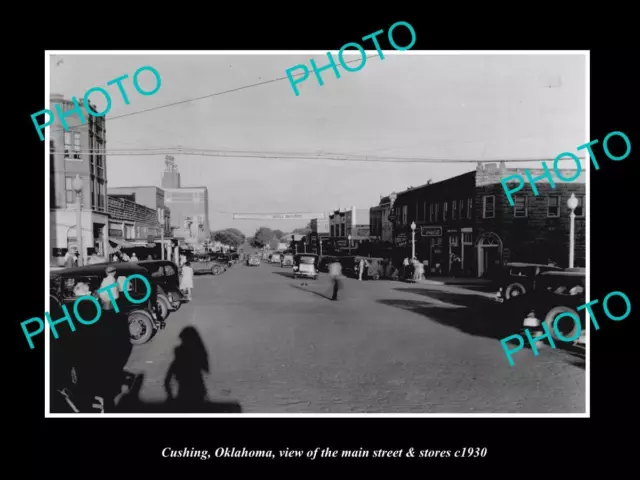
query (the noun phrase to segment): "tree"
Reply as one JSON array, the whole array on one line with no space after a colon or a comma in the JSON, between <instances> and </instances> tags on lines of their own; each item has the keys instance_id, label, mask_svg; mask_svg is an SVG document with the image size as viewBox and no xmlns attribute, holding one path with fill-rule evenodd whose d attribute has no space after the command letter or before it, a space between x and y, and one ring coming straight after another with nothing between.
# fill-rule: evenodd
<instances>
[{"instance_id":1,"label":"tree","mask_svg":"<svg viewBox=\"0 0 640 480\"><path fill-rule=\"evenodd\" d=\"M270 228L266 227L261 227L257 229L255 234L254 234L252 246L259 248L269 245L270 241L275 237L274 232Z\"/></svg>"},{"instance_id":2,"label":"tree","mask_svg":"<svg viewBox=\"0 0 640 480\"><path fill-rule=\"evenodd\" d=\"M212 240L217 241L230 246L237 247L244 244L246 237L239 230L235 229L226 229L210 233Z\"/></svg>"},{"instance_id":3,"label":"tree","mask_svg":"<svg viewBox=\"0 0 640 480\"><path fill-rule=\"evenodd\" d=\"M292 234L303 235L307 236L306 235L310 233L311 233L311 222L309 222L306 226L301 228L297 228L292 231Z\"/></svg>"},{"instance_id":4,"label":"tree","mask_svg":"<svg viewBox=\"0 0 640 480\"><path fill-rule=\"evenodd\" d=\"M273 229L273 233L276 237L276 238L280 239L285 236L285 233L282 231L278 229L274 230Z\"/></svg>"}]
</instances>

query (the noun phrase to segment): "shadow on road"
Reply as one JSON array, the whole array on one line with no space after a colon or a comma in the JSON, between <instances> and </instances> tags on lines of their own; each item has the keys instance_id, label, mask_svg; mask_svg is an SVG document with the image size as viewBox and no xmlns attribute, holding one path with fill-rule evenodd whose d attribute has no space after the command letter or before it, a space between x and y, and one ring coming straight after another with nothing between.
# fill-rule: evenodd
<instances>
[{"instance_id":1,"label":"shadow on road","mask_svg":"<svg viewBox=\"0 0 640 480\"><path fill-rule=\"evenodd\" d=\"M289 271L273 271L272 273L286 278L293 279L292 270L287 270Z\"/></svg>"},{"instance_id":2,"label":"shadow on road","mask_svg":"<svg viewBox=\"0 0 640 480\"><path fill-rule=\"evenodd\" d=\"M203 373L209 373L209 366L208 353L198 331L192 325L183 329L179 336L181 344L174 349L174 359L166 373L164 385L167 396L167 401L154 403L143 402L138 398L144 375L137 376L129 392L118 404L117 412L137 413L141 412L152 413L237 413L242 411L238 402L213 402L209 400L204 380ZM177 385L177 392L174 392L173 384L174 380Z\"/></svg>"},{"instance_id":3,"label":"shadow on road","mask_svg":"<svg viewBox=\"0 0 640 480\"><path fill-rule=\"evenodd\" d=\"M330 292L325 294L325 293L318 292L309 288L306 288L302 286L296 285L291 284L290 286L293 288L307 292L314 294L328 300L331 300ZM329 289L332 287L328 287ZM310 284L313 285L315 284Z\"/></svg>"}]
</instances>

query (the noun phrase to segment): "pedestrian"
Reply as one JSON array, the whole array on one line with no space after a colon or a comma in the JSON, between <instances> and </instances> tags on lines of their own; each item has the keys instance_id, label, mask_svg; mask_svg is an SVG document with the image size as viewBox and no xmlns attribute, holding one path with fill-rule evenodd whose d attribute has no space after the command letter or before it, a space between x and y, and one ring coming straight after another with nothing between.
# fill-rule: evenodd
<instances>
[{"instance_id":1,"label":"pedestrian","mask_svg":"<svg viewBox=\"0 0 640 480\"><path fill-rule=\"evenodd\" d=\"M112 304L111 304L109 292L110 292L114 299L114 301L117 301L119 297L119 293L120 289L111 289L100 292L100 298L102 305L102 310L112 310L113 308ZM112 266L108 266L105 271L106 275L101 284L100 289L107 287L118 282L115 276L116 272L116 268Z\"/></svg>"},{"instance_id":2,"label":"pedestrian","mask_svg":"<svg viewBox=\"0 0 640 480\"><path fill-rule=\"evenodd\" d=\"M364 280L363 279L363 275L364 271L365 261L363 257L361 257L358 264L359 280L360 281Z\"/></svg>"},{"instance_id":3,"label":"pedestrian","mask_svg":"<svg viewBox=\"0 0 640 480\"><path fill-rule=\"evenodd\" d=\"M341 279L342 273L342 268L340 262L335 261L329 265L329 274L332 282L333 290L331 300L336 302L338 299L338 292L342 287L342 283Z\"/></svg>"},{"instance_id":4,"label":"pedestrian","mask_svg":"<svg viewBox=\"0 0 640 480\"><path fill-rule=\"evenodd\" d=\"M194 272L191 266L189 261L186 261L182 268L182 276L180 284L180 290L186 291L188 300L191 301L192 299L192 290L194 286Z\"/></svg>"},{"instance_id":5,"label":"pedestrian","mask_svg":"<svg viewBox=\"0 0 640 480\"><path fill-rule=\"evenodd\" d=\"M423 280L424 278L424 264L417 259L414 266L415 268L414 278L416 281Z\"/></svg>"},{"instance_id":6,"label":"pedestrian","mask_svg":"<svg viewBox=\"0 0 640 480\"><path fill-rule=\"evenodd\" d=\"M408 274L409 261L408 257L405 257L403 261L403 277L406 278L407 278Z\"/></svg>"},{"instance_id":7,"label":"pedestrian","mask_svg":"<svg viewBox=\"0 0 640 480\"><path fill-rule=\"evenodd\" d=\"M137 263L139 260L135 252L131 255L130 262Z\"/></svg>"},{"instance_id":8,"label":"pedestrian","mask_svg":"<svg viewBox=\"0 0 640 480\"><path fill-rule=\"evenodd\" d=\"M76 266L76 260L75 258L73 249L69 249L65 255L64 260L64 264L65 268L71 268Z\"/></svg>"}]
</instances>

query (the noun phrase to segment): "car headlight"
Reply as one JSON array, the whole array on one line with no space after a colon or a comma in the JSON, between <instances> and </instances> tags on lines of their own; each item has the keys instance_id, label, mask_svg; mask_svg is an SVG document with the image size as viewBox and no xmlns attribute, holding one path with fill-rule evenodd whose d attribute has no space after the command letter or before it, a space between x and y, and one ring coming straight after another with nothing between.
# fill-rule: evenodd
<instances>
[{"instance_id":1,"label":"car headlight","mask_svg":"<svg viewBox=\"0 0 640 480\"><path fill-rule=\"evenodd\" d=\"M525 327L530 327L535 328L540 326L541 324L540 320L536 318L535 314L534 312L530 312L524 320L523 325Z\"/></svg>"}]
</instances>

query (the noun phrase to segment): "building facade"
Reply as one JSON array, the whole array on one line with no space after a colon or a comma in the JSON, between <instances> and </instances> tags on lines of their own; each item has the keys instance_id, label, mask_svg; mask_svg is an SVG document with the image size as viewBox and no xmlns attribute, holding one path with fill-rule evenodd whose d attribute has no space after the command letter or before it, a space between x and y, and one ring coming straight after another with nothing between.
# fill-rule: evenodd
<instances>
[{"instance_id":1,"label":"building facade","mask_svg":"<svg viewBox=\"0 0 640 480\"><path fill-rule=\"evenodd\" d=\"M148 241L159 238L161 236L163 224L158 221L157 210L134 202L125 198L108 196L109 222L109 232L110 240L117 244L119 240L132 241Z\"/></svg>"},{"instance_id":2,"label":"building facade","mask_svg":"<svg viewBox=\"0 0 640 480\"><path fill-rule=\"evenodd\" d=\"M50 100L52 111L57 104L65 115L65 120L69 128L65 131L59 124L50 129L50 228L52 256L59 259L70 248L78 248L76 196L73 186L74 178L79 175L83 183L81 194L81 232L85 259L90 254L105 256L109 250L108 238L106 142L105 117L93 117L85 111L78 111L72 101L65 99L63 95L52 94ZM82 100L77 100L81 107L88 108L97 113L96 107L90 104L85 105ZM85 119L82 123L81 116Z\"/></svg>"},{"instance_id":3,"label":"building facade","mask_svg":"<svg viewBox=\"0 0 640 480\"><path fill-rule=\"evenodd\" d=\"M327 250L330 237L330 221L328 217L321 219L316 218L310 221L310 225L311 231L308 236L308 243L313 253L317 253L319 254Z\"/></svg>"},{"instance_id":4,"label":"building facade","mask_svg":"<svg viewBox=\"0 0 640 480\"><path fill-rule=\"evenodd\" d=\"M156 186L132 186L130 187L114 187L108 188L108 197L122 198L156 210L157 214L158 220L163 226L163 232L165 237L171 237L172 233L170 219L170 209L165 206L165 191Z\"/></svg>"},{"instance_id":5,"label":"building facade","mask_svg":"<svg viewBox=\"0 0 640 480\"><path fill-rule=\"evenodd\" d=\"M338 209L329 215L329 226L330 240L335 249L354 248L358 248L362 243L370 241L370 224L369 209L357 209L353 206L345 209ZM349 236L351 236L351 244L349 248Z\"/></svg>"},{"instance_id":6,"label":"building facade","mask_svg":"<svg viewBox=\"0 0 640 480\"><path fill-rule=\"evenodd\" d=\"M393 240L392 235L393 225L389 218L391 210L391 200L389 195L381 199L378 205L370 208L370 236L372 240L382 243L392 243Z\"/></svg>"},{"instance_id":7,"label":"building facade","mask_svg":"<svg viewBox=\"0 0 640 480\"><path fill-rule=\"evenodd\" d=\"M570 211L566 203L573 192L579 201L575 213L575 267L586 267L586 212L585 208L586 172L582 172L575 181L569 182L558 177L552 172L555 188L551 188L548 179L541 179L534 183L539 193L535 195L523 169L506 168L504 162L498 164L479 164L476 171L475 217L477 234L474 246L476 252L478 276L490 274L491 269L504 263L516 261L547 264L551 261L567 268L569 256ZM519 172L525 180L524 188L513 195L514 206L510 205L500 179ZM561 170L561 174L566 178L574 177L577 170ZM543 175L544 171L528 169L533 179Z\"/></svg>"},{"instance_id":8,"label":"building facade","mask_svg":"<svg viewBox=\"0 0 640 480\"><path fill-rule=\"evenodd\" d=\"M475 180L476 172L473 171L435 183L430 183L398 193L393 206L392 217L394 221L392 235L394 246L394 258L398 261L402 256L411 258L412 252L413 233L415 235L415 255L421 262L428 260L428 273L457 274L473 275L475 267L475 259L473 255ZM414 221L416 226L415 231L410 228Z\"/></svg>"}]
</instances>

